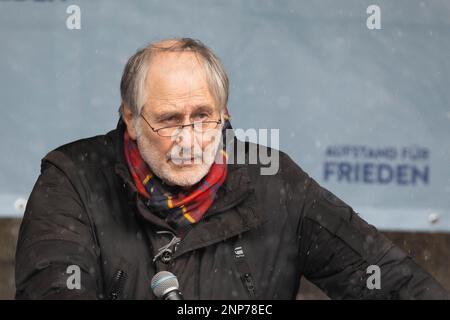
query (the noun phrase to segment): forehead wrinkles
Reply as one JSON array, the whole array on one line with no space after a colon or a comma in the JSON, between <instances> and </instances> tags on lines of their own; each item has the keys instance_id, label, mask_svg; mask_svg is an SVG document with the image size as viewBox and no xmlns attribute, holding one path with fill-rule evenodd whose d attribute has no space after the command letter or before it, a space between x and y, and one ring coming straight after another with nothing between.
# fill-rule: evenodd
<instances>
[{"instance_id":1,"label":"forehead wrinkles","mask_svg":"<svg viewBox=\"0 0 450 320\"><path fill-rule=\"evenodd\" d=\"M213 104L214 101L210 91L203 66L194 54L190 53L189 54L176 52L172 53L162 53L157 56L158 58L153 61L149 70L149 75L147 81L147 87L149 91L148 102L158 105L160 104L177 106L178 107L191 104L204 103Z\"/></svg>"},{"instance_id":2,"label":"forehead wrinkles","mask_svg":"<svg viewBox=\"0 0 450 320\"><path fill-rule=\"evenodd\" d=\"M189 89L180 91L181 92L161 91L157 92L155 91L153 95L149 96L149 100L151 103L154 102L172 104L194 104L201 103L206 104L210 97L209 92L206 88L200 87L202 88L194 88L190 87Z\"/></svg>"},{"instance_id":3,"label":"forehead wrinkles","mask_svg":"<svg viewBox=\"0 0 450 320\"><path fill-rule=\"evenodd\" d=\"M191 92L185 96L174 95L174 96L169 95L168 97L156 97L149 100L149 105L153 113L175 112L181 112L186 113L193 112L199 106L204 106L209 105L213 111L214 107L213 103L205 98L205 94L195 92Z\"/></svg>"}]
</instances>

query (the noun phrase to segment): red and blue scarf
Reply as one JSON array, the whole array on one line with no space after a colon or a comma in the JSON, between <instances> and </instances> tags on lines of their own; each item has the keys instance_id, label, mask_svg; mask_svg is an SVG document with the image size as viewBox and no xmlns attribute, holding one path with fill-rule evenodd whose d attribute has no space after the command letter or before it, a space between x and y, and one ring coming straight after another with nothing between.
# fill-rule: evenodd
<instances>
[{"instance_id":1,"label":"red and blue scarf","mask_svg":"<svg viewBox=\"0 0 450 320\"><path fill-rule=\"evenodd\" d=\"M222 156L222 161L213 163L207 175L199 182L188 191L178 188L171 188L163 184L161 179L153 174L148 166L141 156L136 142L130 138L126 129L124 135L124 151L126 160L134 182L139 194L146 199L145 203L152 213L155 213L162 217L174 228L182 235L183 231L196 222L200 221L214 201L218 190L225 180L227 173L227 156L224 143L224 148L219 150ZM231 127L228 118L228 113L225 114L225 123L222 132L223 137L225 137L225 130Z\"/></svg>"}]
</instances>

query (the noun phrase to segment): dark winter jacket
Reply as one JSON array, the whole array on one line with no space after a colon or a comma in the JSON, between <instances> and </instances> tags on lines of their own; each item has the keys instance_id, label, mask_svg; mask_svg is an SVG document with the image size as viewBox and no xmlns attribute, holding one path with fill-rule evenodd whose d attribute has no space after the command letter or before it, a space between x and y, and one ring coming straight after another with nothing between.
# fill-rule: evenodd
<instances>
[{"instance_id":1,"label":"dark winter jacket","mask_svg":"<svg viewBox=\"0 0 450 320\"><path fill-rule=\"evenodd\" d=\"M23 299L97 299L155 299L149 284L155 273L166 269L177 276L185 299L296 299L302 275L325 291L331 298L342 299L437 299L448 298L448 293L425 271L383 235L359 217L351 207L322 187L293 162L286 154L280 152L280 169L276 175L260 175L261 164L229 164L227 179L218 192L218 197L201 221L195 224L182 240L154 261L160 249L169 243L175 232L162 217L148 211L143 199L137 193L123 156L123 135L124 125L120 122L117 128L107 134L81 140L62 146L51 152L42 160L41 173L30 196L20 231L16 255L16 298ZM380 266L380 289L368 289L369 265ZM81 289L67 287L72 265L79 266L81 273Z\"/></svg>"}]
</instances>

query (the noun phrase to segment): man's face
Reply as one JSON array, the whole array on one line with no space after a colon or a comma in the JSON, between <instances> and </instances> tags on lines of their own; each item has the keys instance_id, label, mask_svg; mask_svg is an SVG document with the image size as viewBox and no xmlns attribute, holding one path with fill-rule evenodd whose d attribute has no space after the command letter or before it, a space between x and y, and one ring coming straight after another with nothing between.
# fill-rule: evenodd
<instances>
[{"instance_id":1,"label":"man's face","mask_svg":"<svg viewBox=\"0 0 450 320\"><path fill-rule=\"evenodd\" d=\"M220 120L221 116L219 108L209 91L204 70L193 53L183 52L159 53L153 60L149 68L146 87L148 98L141 112L142 115L154 129L206 120ZM221 131L221 125L215 129L202 134L195 132L192 127L185 127L177 135L170 137L162 137L152 130L142 117L140 117L130 135L131 139L136 139L142 158L146 161L153 173L169 184L187 187L194 185L202 179L209 171L220 143Z\"/></svg>"}]
</instances>

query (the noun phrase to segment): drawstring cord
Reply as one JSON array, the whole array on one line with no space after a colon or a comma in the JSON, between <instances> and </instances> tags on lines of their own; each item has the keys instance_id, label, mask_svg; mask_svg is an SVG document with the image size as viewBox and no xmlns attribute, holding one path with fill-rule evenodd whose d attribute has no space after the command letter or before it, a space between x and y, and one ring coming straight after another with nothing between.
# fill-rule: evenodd
<instances>
[{"instance_id":1,"label":"drawstring cord","mask_svg":"<svg viewBox=\"0 0 450 320\"><path fill-rule=\"evenodd\" d=\"M173 237L170 242L166 245L158 249L158 253L154 256L153 261L154 262L162 255L166 252L170 253L171 255L172 251L170 248L173 246L175 246L174 250L176 251L176 249L178 245L181 240L182 239L176 236L171 232L167 231L158 231L155 233L160 234L169 234L173 236Z\"/></svg>"}]
</instances>

